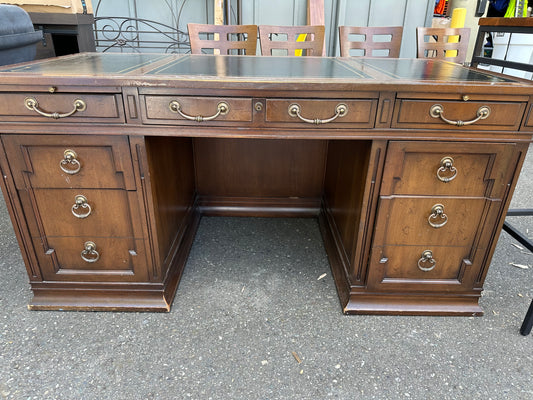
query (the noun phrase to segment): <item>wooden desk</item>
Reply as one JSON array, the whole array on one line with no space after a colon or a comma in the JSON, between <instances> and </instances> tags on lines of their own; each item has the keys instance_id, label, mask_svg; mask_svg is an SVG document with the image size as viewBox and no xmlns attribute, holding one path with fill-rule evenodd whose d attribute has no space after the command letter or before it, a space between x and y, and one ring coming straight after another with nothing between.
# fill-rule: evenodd
<instances>
[{"instance_id":1,"label":"wooden desk","mask_svg":"<svg viewBox=\"0 0 533 400\"><path fill-rule=\"evenodd\" d=\"M88 53L0 69L0 163L3 190L34 293L29 309L132 310L168 311L202 215L277 216L318 217L344 313L463 315L481 315L478 299L533 130L531 85L441 61L417 59L346 59L299 57L199 56L103 54Z\"/></svg>"}]
</instances>

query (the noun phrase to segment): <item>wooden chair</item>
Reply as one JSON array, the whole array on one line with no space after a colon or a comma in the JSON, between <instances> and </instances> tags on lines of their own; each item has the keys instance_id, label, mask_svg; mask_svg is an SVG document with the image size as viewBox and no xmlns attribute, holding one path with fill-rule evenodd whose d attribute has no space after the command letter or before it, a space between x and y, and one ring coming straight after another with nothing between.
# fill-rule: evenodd
<instances>
[{"instance_id":1,"label":"wooden chair","mask_svg":"<svg viewBox=\"0 0 533 400\"><path fill-rule=\"evenodd\" d=\"M303 26L281 26L259 25L259 34L262 56L271 56L273 52L277 53L276 50L280 50L278 55L287 55L291 56L298 55L296 51L301 51L303 55L322 56L324 49L324 39L325 29L323 25L319 25L313 26L309 25Z\"/></svg>"},{"instance_id":2,"label":"wooden chair","mask_svg":"<svg viewBox=\"0 0 533 400\"><path fill-rule=\"evenodd\" d=\"M220 54L239 54L240 49L246 55L256 55L257 41L257 25L217 25L189 23L187 26L189 35L192 54L202 54L204 49L220 50Z\"/></svg>"},{"instance_id":3,"label":"wooden chair","mask_svg":"<svg viewBox=\"0 0 533 400\"><path fill-rule=\"evenodd\" d=\"M465 62L470 33L470 28L439 28L417 27L417 58L435 58L462 64ZM458 42L449 42L450 36L458 36Z\"/></svg>"},{"instance_id":4,"label":"wooden chair","mask_svg":"<svg viewBox=\"0 0 533 400\"><path fill-rule=\"evenodd\" d=\"M339 26L340 49L341 57L357 56L372 57L380 57L398 58L400 51L403 27L365 27ZM355 49L359 54L353 54L352 49ZM376 41L379 37L381 39Z\"/></svg>"}]
</instances>

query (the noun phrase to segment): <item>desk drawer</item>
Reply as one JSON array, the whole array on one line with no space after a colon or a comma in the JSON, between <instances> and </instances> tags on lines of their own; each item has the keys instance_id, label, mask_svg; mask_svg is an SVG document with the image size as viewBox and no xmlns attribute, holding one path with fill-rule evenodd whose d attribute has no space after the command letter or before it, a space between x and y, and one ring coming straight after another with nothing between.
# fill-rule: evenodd
<instances>
[{"instance_id":1,"label":"desk drawer","mask_svg":"<svg viewBox=\"0 0 533 400\"><path fill-rule=\"evenodd\" d=\"M138 281L147 279L146 257L143 240L130 238L66 237L50 237L45 241L35 238L34 243L44 279L56 281L64 280L71 281Z\"/></svg>"},{"instance_id":2,"label":"desk drawer","mask_svg":"<svg viewBox=\"0 0 533 400\"><path fill-rule=\"evenodd\" d=\"M501 102L457 101L431 100L399 99L396 104L392 127L399 128L452 129L489 130L518 130L526 104L522 102ZM488 110L488 116L473 122L482 114L484 110ZM453 121L462 121L463 125L454 125ZM445 118L451 122L445 122Z\"/></svg>"},{"instance_id":3,"label":"desk drawer","mask_svg":"<svg viewBox=\"0 0 533 400\"><path fill-rule=\"evenodd\" d=\"M516 161L515 144L465 143L437 142L407 142L391 142L388 147L380 194L385 195L469 196L474 197L501 198L511 180Z\"/></svg>"},{"instance_id":4,"label":"desk drawer","mask_svg":"<svg viewBox=\"0 0 533 400\"><path fill-rule=\"evenodd\" d=\"M141 228L134 229L134 225L138 224L140 219L140 213L138 208L137 193L123 190L75 189L36 189L27 193L34 196L34 201L30 201L26 196L26 191L21 191L21 199L28 215L32 212L32 203L34 207L41 230L34 226L31 230L33 235L52 237L53 236L131 237L142 236Z\"/></svg>"},{"instance_id":5,"label":"desk drawer","mask_svg":"<svg viewBox=\"0 0 533 400\"><path fill-rule=\"evenodd\" d=\"M3 135L2 139L4 143L16 185L20 189L27 187L38 188L117 188L131 190L135 189L135 185L128 138L120 136L30 135Z\"/></svg>"},{"instance_id":6,"label":"desk drawer","mask_svg":"<svg viewBox=\"0 0 533 400\"><path fill-rule=\"evenodd\" d=\"M266 122L273 122L294 123L304 127L310 124L321 126L335 126L344 125L352 127L367 128L374 126L377 103L376 99L344 100L346 99L334 100L287 99L271 99L266 101Z\"/></svg>"},{"instance_id":7,"label":"desk drawer","mask_svg":"<svg viewBox=\"0 0 533 400\"><path fill-rule=\"evenodd\" d=\"M386 246L374 248L371 255L368 280L368 287L373 290L412 291L431 291L436 290L447 291L470 290L480 268L475 266L473 261L474 257L470 248L464 247L434 246ZM485 252L481 248L479 252L480 260Z\"/></svg>"},{"instance_id":8,"label":"desk drawer","mask_svg":"<svg viewBox=\"0 0 533 400\"><path fill-rule=\"evenodd\" d=\"M154 124L175 124L190 123L194 124L203 123L234 122L248 122L252 121L252 100L249 98L227 98L207 97L173 96L143 95L140 102L144 103L143 122Z\"/></svg>"},{"instance_id":9,"label":"desk drawer","mask_svg":"<svg viewBox=\"0 0 533 400\"><path fill-rule=\"evenodd\" d=\"M5 121L32 121L57 123L62 122L92 122L119 123L124 122L124 115L121 94L74 94L56 93L52 94L46 93L1 93L0 98L0 117Z\"/></svg>"},{"instance_id":10,"label":"desk drawer","mask_svg":"<svg viewBox=\"0 0 533 400\"><path fill-rule=\"evenodd\" d=\"M471 246L480 241L476 234L484 234L480 228L489 220L489 225L494 224L497 217L501 202L478 198L471 198L399 197L385 198L381 197L377 224L380 228L376 234L375 241L381 244L388 245L458 246L465 247Z\"/></svg>"}]
</instances>

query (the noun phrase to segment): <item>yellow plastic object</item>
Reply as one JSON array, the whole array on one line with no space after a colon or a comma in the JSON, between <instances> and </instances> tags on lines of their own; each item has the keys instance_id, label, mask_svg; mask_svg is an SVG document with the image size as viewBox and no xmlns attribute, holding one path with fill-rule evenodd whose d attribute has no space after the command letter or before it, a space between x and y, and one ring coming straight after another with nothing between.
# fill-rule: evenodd
<instances>
[{"instance_id":1,"label":"yellow plastic object","mask_svg":"<svg viewBox=\"0 0 533 400\"><path fill-rule=\"evenodd\" d=\"M307 34L300 34L299 36L298 34L297 42L305 42L306 40ZM296 49L295 52L295 56L302 56L303 52L303 50L301 49Z\"/></svg>"},{"instance_id":2,"label":"yellow plastic object","mask_svg":"<svg viewBox=\"0 0 533 400\"><path fill-rule=\"evenodd\" d=\"M465 23L467 9L463 8L455 8L452 13L452 16L450 24L450 28L463 28ZM456 43L459 41L459 37L457 35L453 35L448 38L448 43ZM446 57L457 57L457 50L450 50L446 52Z\"/></svg>"},{"instance_id":3,"label":"yellow plastic object","mask_svg":"<svg viewBox=\"0 0 533 400\"><path fill-rule=\"evenodd\" d=\"M515 17L516 1L517 0L510 0L509 3L508 7L504 16L506 18L511 18ZM522 13L521 17L526 17L527 15L528 1L524 0L523 3L522 9ZM520 18L520 15L516 16Z\"/></svg>"}]
</instances>

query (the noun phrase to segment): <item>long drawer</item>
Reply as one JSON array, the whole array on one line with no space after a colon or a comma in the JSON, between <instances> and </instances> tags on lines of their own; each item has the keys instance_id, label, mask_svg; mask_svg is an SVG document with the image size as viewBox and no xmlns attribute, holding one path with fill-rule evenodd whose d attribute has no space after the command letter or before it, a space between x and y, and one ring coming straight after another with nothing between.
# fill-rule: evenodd
<instances>
[{"instance_id":1,"label":"long drawer","mask_svg":"<svg viewBox=\"0 0 533 400\"><path fill-rule=\"evenodd\" d=\"M318 100L314 99L268 99L266 102L266 122L275 122L292 123L296 126L304 127L310 125L329 127L334 126L338 127L369 128L374 126L377 104L377 99L322 99Z\"/></svg>"},{"instance_id":2,"label":"long drawer","mask_svg":"<svg viewBox=\"0 0 533 400\"><path fill-rule=\"evenodd\" d=\"M10 93L6 95L0 96L0 116L3 121L25 121L58 123L65 122L90 122L121 123L125 121L121 94L53 93L39 93L29 92L27 93Z\"/></svg>"},{"instance_id":3,"label":"long drawer","mask_svg":"<svg viewBox=\"0 0 533 400\"><path fill-rule=\"evenodd\" d=\"M152 124L189 124L207 123L252 122L252 98L244 98L206 97L162 95L141 95L141 101L143 113L143 123Z\"/></svg>"},{"instance_id":4,"label":"long drawer","mask_svg":"<svg viewBox=\"0 0 533 400\"><path fill-rule=\"evenodd\" d=\"M525 102L511 102L453 101L437 99L432 100L412 99L399 99L396 104L392 128L436 129L515 130L519 128L526 104Z\"/></svg>"}]
</instances>

